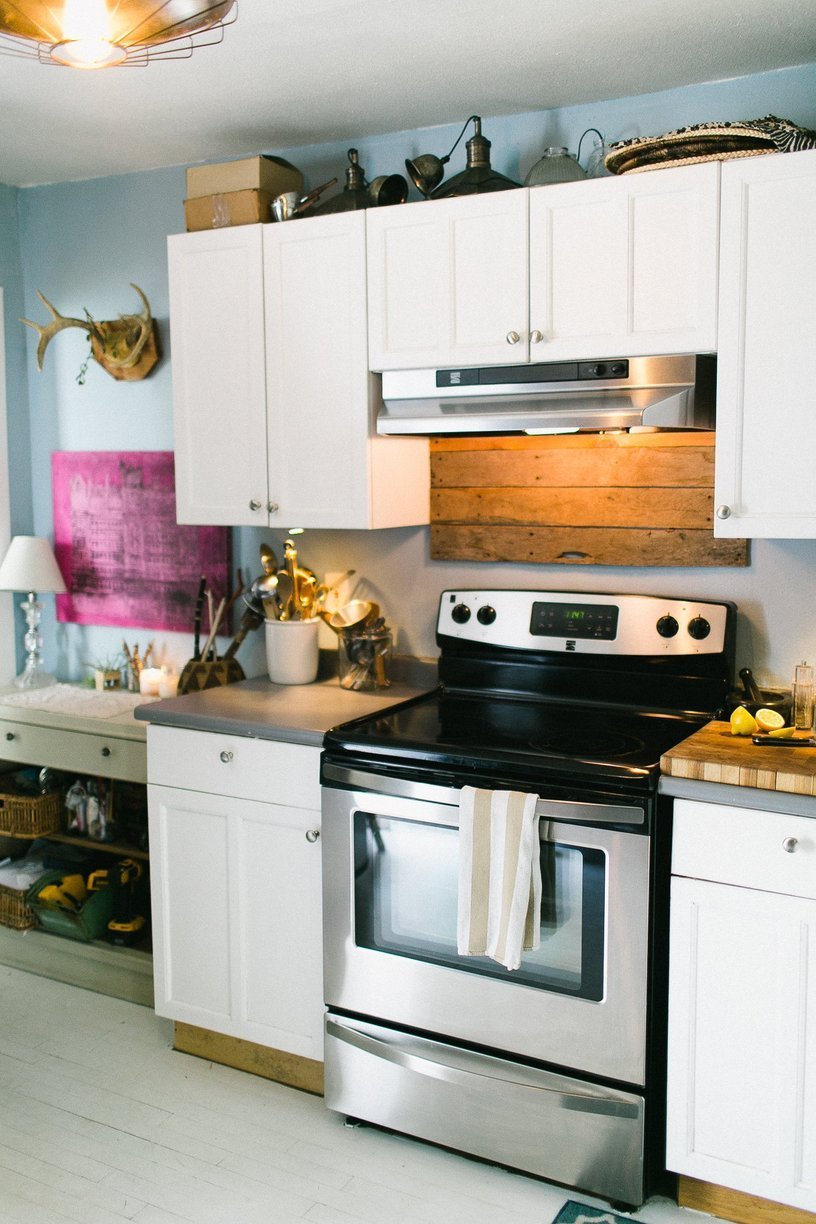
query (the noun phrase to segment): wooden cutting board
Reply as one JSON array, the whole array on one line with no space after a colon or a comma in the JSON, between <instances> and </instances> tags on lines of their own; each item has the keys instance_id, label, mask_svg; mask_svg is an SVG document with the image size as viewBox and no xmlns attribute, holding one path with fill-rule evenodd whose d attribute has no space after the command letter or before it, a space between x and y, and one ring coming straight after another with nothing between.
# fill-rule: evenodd
<instances>
[{"instance_id":1,"label":"wooden cutting board","mask_svg":"<svg viewBox=\"0 0 816 1224\"><path fill-rule=\"evenodd\" d=\"M661 771L668 776L806 795L816 795L816 748L796 748L780 746L756 746L749 737L732 736L728 721L713 721L661 757Z\"/></svg>"}]
</instances>

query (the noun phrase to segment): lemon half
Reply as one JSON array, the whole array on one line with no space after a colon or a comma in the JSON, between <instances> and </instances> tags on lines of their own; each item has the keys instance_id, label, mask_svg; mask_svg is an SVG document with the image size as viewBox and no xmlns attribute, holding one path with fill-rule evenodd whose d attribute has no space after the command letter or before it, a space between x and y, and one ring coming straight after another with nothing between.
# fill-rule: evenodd
<instances>
[{"instance_id":1,"label":"lemon half","mask_svg":"<svg viewBox=\"0 0 816 1224\"><path fill-rule=\"evenodd\" d=\"M786 726L768 732L769 737L776 738L793 738L796 729L792 726Z\"/></svg>"},{"instance_id":2,"label":"lemon half","mask_svg":"<svg viewBox=\"0 0 816 1224\"><path fill-rule=\"evenodd\" d=\"M732 735L750 736L757 730L757 721L745 706L738 706L733 712L730 718L730 726Z\"/></svg>"},{"instance_id":3,"label":"lemon half","mask_svg":"<svg viewBox=\"0 0 816 1224\"><path fill-rule=\"evenodd\" d=\"M766 708L762 708L757 711L755 717L756 723L760 730L770 733L785 728L785 718L777 711Z\"/></svg>"}]
</instances>

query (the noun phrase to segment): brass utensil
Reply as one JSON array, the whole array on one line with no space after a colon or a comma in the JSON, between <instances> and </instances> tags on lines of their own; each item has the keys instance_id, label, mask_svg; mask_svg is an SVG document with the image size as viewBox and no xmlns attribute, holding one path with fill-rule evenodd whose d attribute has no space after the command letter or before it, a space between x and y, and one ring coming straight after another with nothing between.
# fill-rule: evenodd
<instances>
[{"instance_id":1,"label":"brass utensil","mask_svg":"<svg viewBox=\"0 0 816 1224\"><path fill-rule=\"evenodd\" d=\"M330 626L338 632L356 628L365 625L374 608L376 608L374 619L379 615L379 607L366 600L353 600L335 613L331 614L327 622Z\"/></svg>"}]
</instances>

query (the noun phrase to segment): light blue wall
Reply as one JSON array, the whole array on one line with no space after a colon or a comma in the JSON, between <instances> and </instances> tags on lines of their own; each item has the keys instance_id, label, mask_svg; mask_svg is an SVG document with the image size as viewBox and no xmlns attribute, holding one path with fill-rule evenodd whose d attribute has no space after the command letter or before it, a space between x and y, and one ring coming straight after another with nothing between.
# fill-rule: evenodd
<instances>
[{"instance_id":1,"label":"light blue wall","mask_svg":"<svg viewBox=\"0 0 816 1224\"><path fill-rule=\"evenodd\" d=\"M166 359L143 383L117 383L92 362L84 387L74 381L88 348L80 331L62 333L50 345L42 374L36 371L32 334L25 369L20 359L25 330L15 322L20 313L41 321L46 317L34 291L40 288L62 313L81 316L85 307L97 318L113 317L136 306L129 282L137 282L147 294L168 348L166 235L183 230L184 167L18 191L0 188L0 271L7 294L8 395L13 409L13 519L16 529L52 536L50 461L53 450L172 449L170 366ZM433 655L433 626L439 590L451 585L568 586L577 590L632 590L734 598L740 606L740 664L750 664L761 678L786 680L795 661L816 651L810 608L816 606L816 544L809 542L757 542L747 570L615 569L501 565L459 565L430 561L428 529L381 532L311 532L300 541L304 561L319 571L356 568L364 591L375 592L398 632L398 648L407 654ZM597 104L502 118L483 117L483 130L493 144L493 166L520 180L548 144L564 144L574 151L585 128L598 127L609 141L661 132L695 122L760 117L770 112L816 129L816 64L752 77ZM447 153L460 128L455 125L372 138L287 150L262 150L285 155L305 172L308 187L343 173L348 145L357 147L368 177L402 171L405 157L421 152ZM47 664L63 678L79 678L87 661L118 649L122 630L55 625L50 605L43 625L48 641ZM258 544L266 538L280 551L281 535L245 529L234 532L234 561L253 575L258 571ZM263 670L262 641L257 636L242 648L240 659L249 674ZM190 652L190 638L181 635L158 642L158 650L181 664ZM136 629L125 636L144 644L150 635ZM465 164L458 149L449 168L453 174ZM30 454L25 432L27 398L30 402Z\"/></svg>"},{"instance_id":2,"label":"light blue wall","mask_svg":"<svg viewBox=\"0 0 816 1224\"><path fill-rule=\"evenodd\" d=\"M18 205L20 193L18 189L0 185L0 281L4 294L4 326L9 456L9 475L12 533L30 533L32 520L31 463L28 404L28 382L26 376L26 345L25 330L18 321L23 313L24 294L18 223Z\"/></svg>"}]
</instances>

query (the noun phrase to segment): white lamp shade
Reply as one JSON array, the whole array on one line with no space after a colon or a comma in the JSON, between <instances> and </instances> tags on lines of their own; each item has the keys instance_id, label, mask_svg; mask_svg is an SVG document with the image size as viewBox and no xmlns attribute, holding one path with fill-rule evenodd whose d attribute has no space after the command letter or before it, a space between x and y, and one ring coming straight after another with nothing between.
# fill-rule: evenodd
<instances>
[{"instance_id":1,"label":"white lamp shade","mask_svg":"<svg viewBox=\"0 0 816 1224\"><path fill-rule=\"evenodd\" d=\"M67 589L50 544L45 538L30 536L14 536L0 568L0 590L31 593L44 592L65 593Z\"/></svg>"}]
</instances>

